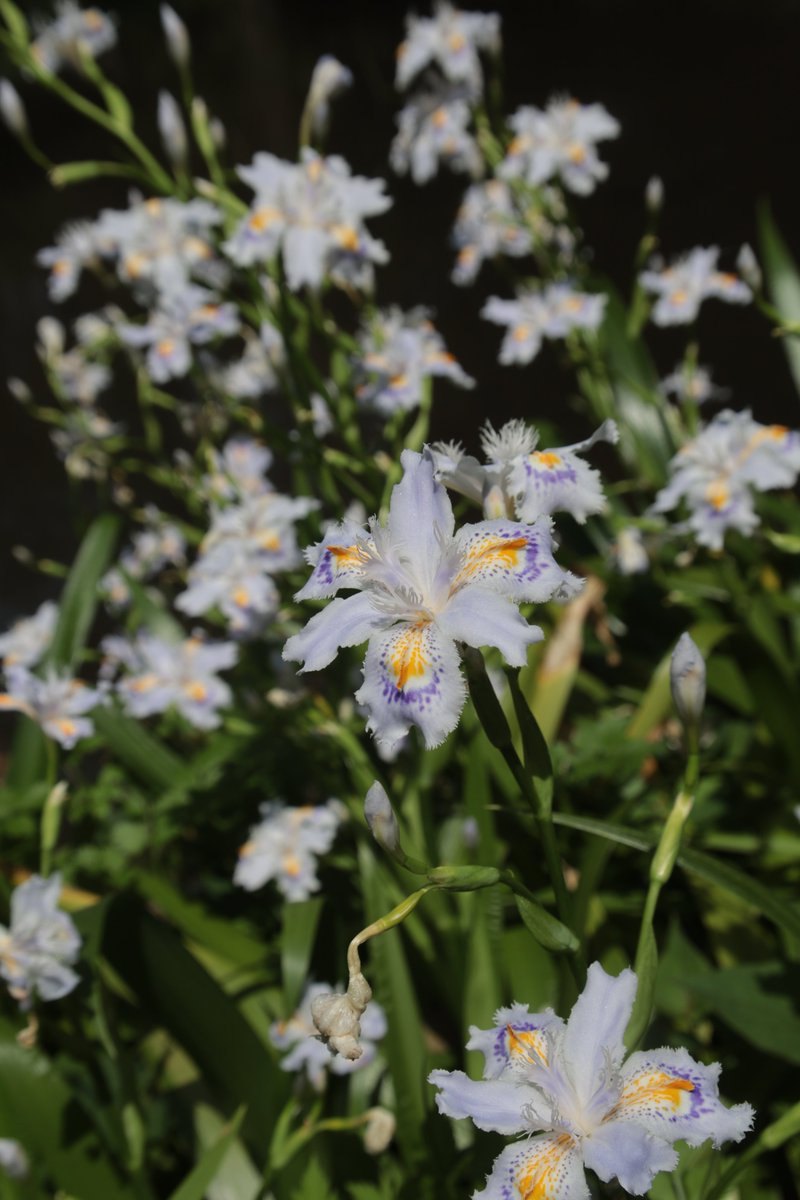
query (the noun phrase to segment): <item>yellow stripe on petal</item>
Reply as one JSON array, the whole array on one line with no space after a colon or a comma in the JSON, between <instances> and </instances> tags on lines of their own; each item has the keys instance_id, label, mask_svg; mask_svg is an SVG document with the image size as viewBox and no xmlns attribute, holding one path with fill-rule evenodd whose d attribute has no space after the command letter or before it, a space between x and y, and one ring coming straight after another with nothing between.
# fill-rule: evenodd
<instances>
[{"instance_id":1,"label":"yellow stripe on petal","mask_svg":"<svg viewBox=\"0 0 800 1200\"><path fill-rule=\"evenodd\" d=\"M563 1183L568 1166L567 1159L575 1145L574 1139L568 1134L562 1134L537 1143L532 1143L529 1153L521 1155L516 1166L515 1180L521 1200L558 1200L563 1194Z\"/></svg>"},{"instance_id":2,"label":"yellow stripe on petal","mask_svg":"<svg viewBox=\"0 0 800 1200\"><path fill-rule=\"evenodd\" d=\"M629 1113L640 1111L651 1113L655 1110L673 1115L691 1109L691 1095L695 1090L695 1084L690 1080L658 1070L648 1070L627 1080L624 1085L621 1097L608 1117L623 1111Z\"/></svg>"},{"instance_id":3,"label":"yellow stripe on petal","mask_svg":"<svg viewBox=\"0 0 800 1200\"><path fill-rule=\"evenodd\" d=\"M511 1059L523 1060L534 1063L547 1064L546 1043L542 1032L538 1030L523 1030L517 1031L509 1023L506 1027L508 1053Z\"/></svg>"},{"instance_id":4,"label":"yellow stripe on petal","mask_svg":"<svg viewBox=\"0 0 800 1200\"><path fill-rule=\"evenodd\" d=\"M510 537L488 536L478 540L469 546L464 564L456 576L451 592L481 573L493 573L497 570L512 572L520 566L528 544L526 536Z\"/></svg>"},{"instance_id":5,"label":"yellow stripe on petal","mask_svg":"<svg viewBox=\"0 0 800 1200\"><path fill-rule=\"evenodd\" d=\"M421 622L405 629L397 639L388 660L388 664L394 676L398 690L402 691L412 679L423 677L431 664L425 652L425 638L430 622Z\"/></svg>"}]
</instances>

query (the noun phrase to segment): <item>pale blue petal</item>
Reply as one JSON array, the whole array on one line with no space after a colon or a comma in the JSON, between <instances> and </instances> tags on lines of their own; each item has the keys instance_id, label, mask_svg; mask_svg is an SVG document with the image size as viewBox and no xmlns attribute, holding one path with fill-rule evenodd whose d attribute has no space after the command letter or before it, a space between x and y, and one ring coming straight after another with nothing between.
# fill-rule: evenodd
<instances>
[{"instance_id":1,"label":"pale blue petal","mask_svg":"<svg viewBox=\"0 0 800 1200\"><path fill-rule=\"evenodd\" d=\"M528 1084L495 1080L474 1081L461 1071L434 1070L428 1077L428 1081L440 1089L436 1097L436 1102L439 1112L454 1119L470 1118L479 1129L510 1135L529 1131L531 1127L529 1119L523 1112L529 1102L538 1098L536 1093Z\"/></svg>"},{"instance_id":2,"label":"pale blue petal","mask_svg":"<svg viewBox=\"0 0 800 1200\"><path fill-rule=\"evenodd\" d=\"M619 1067L625 1054L623 1037L632 1009L637 987L636 975L628 967L615 977L607 974L599 963L595 962L589 968L586 986L574 1006L567 1023L560 1051L579 1100L584 1104L588 1103L608 1074L609 1068Z\"/></svg>"},{"instance_id":3,"label":"pale blue petal","mask_svg":"<svg viewBox=\"0 0 800 1200\"><path fill-rule=\"evenodd\" d=\"M658 1050L634 1053L626 1062L622 1071L622 1094L615 1113L616 1122L634 1122L669 1142L679 1139L696 1146L710 1138L716 1147L728 1140L740 1141L751 1127L754 1114L751 1105L744 1103L728 1108L720 1102L718 1088L719 1064L698 1064L684 1048L663 1048Z\"/></svg>"},{"instance_id":4,"label":"pale blue petal","mask_svg":"<svg viewBox=\"0 0 800 1200\"><path fill-rule=\"evenodd\" d=\"M413 451L407 450L402 453L401 462L404 472L401 482L394 487L391 496L387 526L392 546L398 556L411 558L415 563L428 564L438 561L444 539L451 538L454 530L454 518L450 501L445 488L435 480L433 465L428 459Z\"/></svg>"},{"instance_id":5,"label":"pale blue petal","mask_svg":"<svg viewBox=\"0 0 800 1200\"><path fill-rule=\"evenodd\" d=\"M674 1170L678 1162L678 1154L667 1142L650 1134L642 1126L628 1122L612 1121L599 1127L593 1135L582 1139L584 1164L606 1182L616 1178L625 1190L634 1195L645 1195L657 1173Z\"/></svg>"},{"instance_id":6,"label":"pale blue petal","mask_svg":"<svg viewBox=\"0 0 800 1200\"><path fill-rule=\"evenodd\" d=\"M462 589L456 593L438 619L439 628L453 640L474 647L492 646L498 648L510 666L521 667L526 665L528 646L543 639L543 632L539 627L529 625L512 599L494 592L488 587L474 585Z\"/></svg>"},{"instance_id":7,"label":"pale blue petal","mask_svg":"<svg viewBox=\"0 0 800 1200\"><path fill-rule=\"evenodd\" d=\"M340 648L358 645L367 640L373 632L386 624L387 618L375 609L368 593L333 599L324 610L312 617L303 630L288 639L283 650L283 659L301 662L300 672L320 670L329 665L335 658Z\"/></svg>"}]
</instances>

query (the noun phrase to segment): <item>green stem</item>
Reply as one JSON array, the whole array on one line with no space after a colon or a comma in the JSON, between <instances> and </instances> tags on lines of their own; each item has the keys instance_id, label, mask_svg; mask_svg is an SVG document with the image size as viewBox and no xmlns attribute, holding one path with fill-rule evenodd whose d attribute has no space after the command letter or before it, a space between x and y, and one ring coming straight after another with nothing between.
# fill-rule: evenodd
<instances>
[{"instance_id":1,"label":"green stem","mask_svg":"<svg viewBox=\"0 0 800 1200\"><path fill-rule=\"evenodd\" d=\"M32 56L25 56L22 65L33 74L38 81L83 115L106 130L123 143L142 164L155 186L169 195L174 191L174 184L171 178L133 131L124 127L119 121L67 84L58 76L42 67Z\"/></svg>"}]
</instances>

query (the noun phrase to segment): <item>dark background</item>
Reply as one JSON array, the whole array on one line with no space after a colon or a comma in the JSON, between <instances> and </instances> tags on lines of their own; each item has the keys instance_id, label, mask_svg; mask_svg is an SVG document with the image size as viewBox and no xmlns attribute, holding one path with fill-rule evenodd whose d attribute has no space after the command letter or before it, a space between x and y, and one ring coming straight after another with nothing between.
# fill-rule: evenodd
<instances>
[{"instance_id":1,"label":"dark background","mask_svg":"<svg viewBox=\"0 0 800 1200\"><path fill-rule=\"evenodd\" d=\"M720 244L728 267L742 241L756 242L755 207L767 196L790 247L800 257L800 82L800 1L786 0L696 0L692 3L614 0L522 0L492 6L503 14L505 110L526 103L543 105L554 92L569 92L584 102L601 101L622 123L622 137L601 147L612 173L593 196L574 204L597 267L627 292L643 219L643 190L650 175L661 175L667 192L661 226L663 250L668 256L699 244ZM321 53L333 53L353 70L357 85L337 102L328 150L342 153L359 173L387 178L395 207L370 225L391 251L392 261L379 272L378 302L433 306L448 346L479 383L472 394L443 385L435 412L434 437L458 437L475 447L477 426L489 415L496 422L513 415L556 419L566 435L586 428L570 409L571 381L547 349L529 368L500 368L496 363L501 331L476 316L486 294L508 292L508 285L487 267L474 288L458 289L448 282L453 255L447 239L466 178L445 173L422 189L390 174L386 157L400 100L393 88L394 54L410 4L385 0L174 0L193 37L196 88L229 131L228 162L247 162L259 148L293 158L298 124L310 72ZM32 259L65 222L125 203L126 187L102 182L56 192L3 129L0 139L4 179L0 195L0 382L13 374L41 386L33 345L35 322L50 307L43 274ZM68 561L74 551L78 514L45 430L24 413L0 383L0 627L53 591L52 585L12 560L9 547L22 543L39 555ZM734 407L752 406L757 418L796 424L797 398L781 352L756 311L710 302L700 318L701 360L712 364ZM101 63L132 100L140 132L155 146L155 107L158 88L178 89L175 73L164 51L156 0L116 0L120 44ZM37 139L55 162L107 156L110 149L101 132L11 73L25 100ZM685 331L649 329L649 344L664 374L684 350ZM80 295L57 314L68 319L86 307ZM23 3L26 13L49 10Z\"/></svg>"}]
</instances>

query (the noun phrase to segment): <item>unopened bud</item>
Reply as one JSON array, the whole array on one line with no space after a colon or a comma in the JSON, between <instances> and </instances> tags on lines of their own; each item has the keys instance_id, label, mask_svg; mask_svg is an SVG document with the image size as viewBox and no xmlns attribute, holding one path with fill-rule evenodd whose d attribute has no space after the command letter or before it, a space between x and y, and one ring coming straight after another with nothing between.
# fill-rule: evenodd
<instances>
[{"instance_id":1,"label":"unopened bud","mask_svg":"<svg viewBox=\"0 0 800 1200\"><path fill-rule=\"evenodd\" d=\"M402 852L397 821L386 791L380 783L376 780L367 792L364 804L364 814L371 833L380 847L393 857Z\"/></svg>"},{"instance_id":2,"label":"unopened bud","mask_svg":"<svg viewBox=\"0 0 800 1200\"><path fill-rule=\"evenodd\" d=\"M705 663L696 644L688 633L684 633L678 641L672 655L670 670L670 679L673 701L683 724L688 729L696 729L701 718L705 702L706 686L706 670Z\"/></svg>"},{"instance_id":3,"label":"unopened bud","mask_svg":"<svg viewBox=\"0 0 800 1200\"><path fill-rule=\"evenodd\" d=\"M184 23L172 7L167 4L161 4L160 15L168 52L176 66L180 69L185 68L189 63L191 48L189 33Z\"/></svg>"},{"instance_id":4,"label":"unopened bud","mask_svg":"<svg viewBox=\"0 0 800 1200\"><path fill-rule=\"evenodd\" d=\"M21 138L27 137L29 130L27 117L23 102L16 88L8 80L4 79L0 81L0 114L9 131L16 137Z\"/></svg>"},{"instance_id":5,"label":"unopened bud","mask_svg":"<svg viewBox=\"0 0 800 1200\"><path fill-rule=\"evenodd\" d=\"M763 280L762 271L751 246L745 243L741 248L737 256L736 262L739 273L743 279L753 291L757 292L761 291Z\"/></svg>"},{"instance_id":6,"label":"unopened bud","mask_svg":"<svg viewBox=\"0 0 800 1200\"><path fill-rule=\"evenodd\" d=\"M368 1111L363 1143L367 1154L376 1155L381 1153L388 1147L394 1136L396 1128L396 1119L393 1113L383 1107L374 1107Z\"/></svg>"},{"instance_id":7,"label":"unopened bud","mask_svg":"<svg viewBox=\"0 0 800 1200\"><path fill-rule=\"evenodd\" d=\"M25 1179L29 1172L29 1161L24 1149L18 1141L8 1138L0 1138L0 1167L11 1180L20 1180ZM368 1151L375 1154L380 1151ZM375 1112L384 1111L376 1109ZM367 1140L365 1136L365 1148Z\"/></svg>"},{"instance_id":8,"label":"unopened bud","mask_svg":"<svg viewBox=\"0 0 800 1200\"><path fill-rule=\"evenodd\" d=\"M656 214L660 211L663 205L664 197L664 185L662 179L658 176L652 176L648 182L645 189L645 203L649 212Z\"/></svg>"},{"instance_id":9,"label":"unopened bud","mask_svg":"<svg viewBox=\"0 0 800 1200\"><path fill-rule=\"evenodd\" d=\"M353 82L353 76L349 69L333 56L324 54L316 63L312 76L304 110L303 124L311 135L318 137L324 136L329 122L330 112L330 101L343 90L351 86Z\"/></svg>"},{"instance_id":10,"label":"unopened bud","mask_svg":"<svg viewBox=\"0 0 800 1200\"><path fill-rule=\"evenodd\" d=\"M212 117L209 121L209 130L214 147L219 152L225 148L227 141L227 134L225 126L219 117Z\"/></svg>"},{"instance_id":11,"label":"unopened bud","mask_svg":"<svg viewBox=\"0 0 800 1200\"><path fill-rule=\"evenodd\" d=\"M359 1042L361 1030L360 1020L372 996L372 990L361 972L351 975L347 991L343 994L333 993L316 997L312 1002L312 1019L322 1038L332 1051L351 1061L356 1060L362 1056L363 1050Z\"/></svg>"},{"instance_id":12,"label":"unopened bud","mask_svg":"<svg viewBox=\"0 0 800 1200\"><path fill-rule=\"evenodd\" d=\"M158 126L164 147L169 158L173 165L180 167L185 166L188 155L188 141L186 129L178 103L170 93L162 90L159 94L157 116Z\"/></svg>"}]
</instances>

